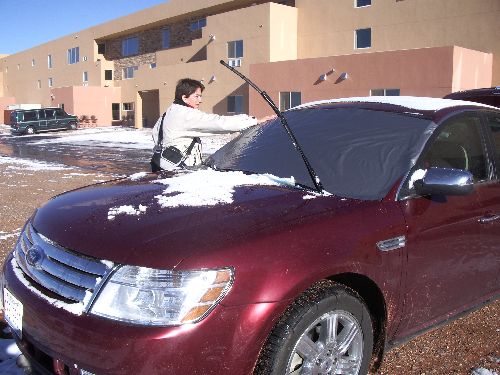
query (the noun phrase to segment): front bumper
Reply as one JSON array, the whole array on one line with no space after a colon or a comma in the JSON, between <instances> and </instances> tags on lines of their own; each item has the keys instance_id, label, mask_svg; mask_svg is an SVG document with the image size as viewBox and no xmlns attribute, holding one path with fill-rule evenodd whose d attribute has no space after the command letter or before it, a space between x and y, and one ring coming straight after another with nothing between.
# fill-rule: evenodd
<instances>
[{"instance_id":1,"label":"front bumper","mask_svg":"<svg viewBox=\"0 0 500 375\"><path fill-rule=\"evenodd\" d=\"M90 315L75 315L61 308L57 308L35 294L18 279L14 272L12 259L9 255L4 266L4 284L22 303L24 308L22 338L18 340L18 345L26 354L37 362L34 367L41 366L51 373L51 366L59 366L63 363L70 374L79 373L81 369L96 374L248 374L252 373L261 348L275 321L274 317L279 316L288 302L262 303L228 307L220 305L206 318L197 324L174 327L147 327L130 325Z\"/></svg>"}]
</instances>

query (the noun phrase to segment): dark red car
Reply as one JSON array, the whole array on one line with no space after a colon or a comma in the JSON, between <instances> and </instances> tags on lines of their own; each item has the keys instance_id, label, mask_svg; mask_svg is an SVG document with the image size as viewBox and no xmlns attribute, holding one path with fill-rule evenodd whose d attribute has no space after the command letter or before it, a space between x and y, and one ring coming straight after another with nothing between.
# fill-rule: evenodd
<instances>
[{"instance_id":1,"label":"dark red car","mask_svg":"<svg viewBox=\"0 0 500 375\"><path fill-rule=\"evenodd\" d=\"M500 87L492 87L490 88L482 88L466 90L454 92L447 95L443 98L452 99L470 101L489 105L494 106L500 108Z\"/></svg>"},{"instance_id":2,"label":"dark red car","mask_svg":"<svg viewBox=\"0 0 500 375\"><path fill-rule=\"evenodd\" d=\"M277 120L247 130L209 158L203 168L121 179L61 194L38 209L27 223L12 254L5 261L2 286L5 315L23 352L39 372L69 374L366 374L372 357L377 365L385 349L500 295L500 111L483 105L441 99L394 97L366 98L310 103L285 112L286 118L317 176L316 182Z\"/></svg>"}]
</instances>

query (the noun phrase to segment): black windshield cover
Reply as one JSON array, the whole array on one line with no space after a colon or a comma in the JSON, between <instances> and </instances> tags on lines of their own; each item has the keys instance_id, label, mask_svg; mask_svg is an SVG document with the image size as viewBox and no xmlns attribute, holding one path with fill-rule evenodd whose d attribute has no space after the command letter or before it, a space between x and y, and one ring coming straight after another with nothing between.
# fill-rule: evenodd
<instances>
[{"instance_id":1,"label":"black windshield cover","mask_svg":"<svg viewBox=\"0 0 500 375\"><path fill-rule=\"evenodd\" d=\"M316 108L289 111L285 113L286 119L321 181L325 190L333 194L344 197L371 200L379 200L385 197L394 184L408 172L429 136L427 129L430 124L430 120L397 113L351 108ZM278 120L269 123L248 129L209 158L207 163L217 169L226 170L238 170L256 173L268 173L281 177L294 177L297 183L313 188L311 180L305 165Z\"/></svg>"}]
</instances>

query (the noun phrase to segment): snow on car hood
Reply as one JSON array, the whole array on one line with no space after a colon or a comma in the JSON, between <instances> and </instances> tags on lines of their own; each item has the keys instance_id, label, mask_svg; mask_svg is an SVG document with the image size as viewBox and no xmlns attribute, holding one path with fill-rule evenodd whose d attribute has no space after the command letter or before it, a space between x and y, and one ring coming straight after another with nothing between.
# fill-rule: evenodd
<instances>
[{"instance_id":1,"label":"snow on car hood","mask_svg":"<svg viewBox=\"0 0 500 375\"><path fill-rule=\"evenodd\" d=\"M240 234L252 227L273 225L273 220L297 206L311 201L311 193L291 186L294 179L283 179L268 175L246 175L241 172L219 172L211 170L199 170L194 172L179 171L166 178L158 178L154 175L140 176L91 186L59 195L40 208L33 217L33 225L36 230L62 247L103 260L154 267L161 263L163 267L173 268L192 251L215 246Z\"/></svg>"}]
</instances>

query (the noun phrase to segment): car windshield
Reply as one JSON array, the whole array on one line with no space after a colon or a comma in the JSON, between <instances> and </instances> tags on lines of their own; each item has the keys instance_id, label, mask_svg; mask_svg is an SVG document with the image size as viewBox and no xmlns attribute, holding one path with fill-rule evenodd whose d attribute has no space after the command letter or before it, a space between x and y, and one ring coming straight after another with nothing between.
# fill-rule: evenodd
<instances>
[{"instance_id":1,"label":"car windshield","mask_svg":"<svg viewBox=\"0 0 500 375\"><path fill-rule=\"evenodd\" d=\"M354 108L328 108L322 107L287 111L285 116L304 152L321 181L324 189L330 193L344 197L371 200L380 200L386 195L394 184L407 173L418 156L435 125L428 119L409 114ZM285 178L293 176L298 185L315 188L304 163L278 119L262 125L250 128L209 157L206 162L210 167L221 170L238 170L254 173L268 173Z\"/></svg>"}]
</instances>

